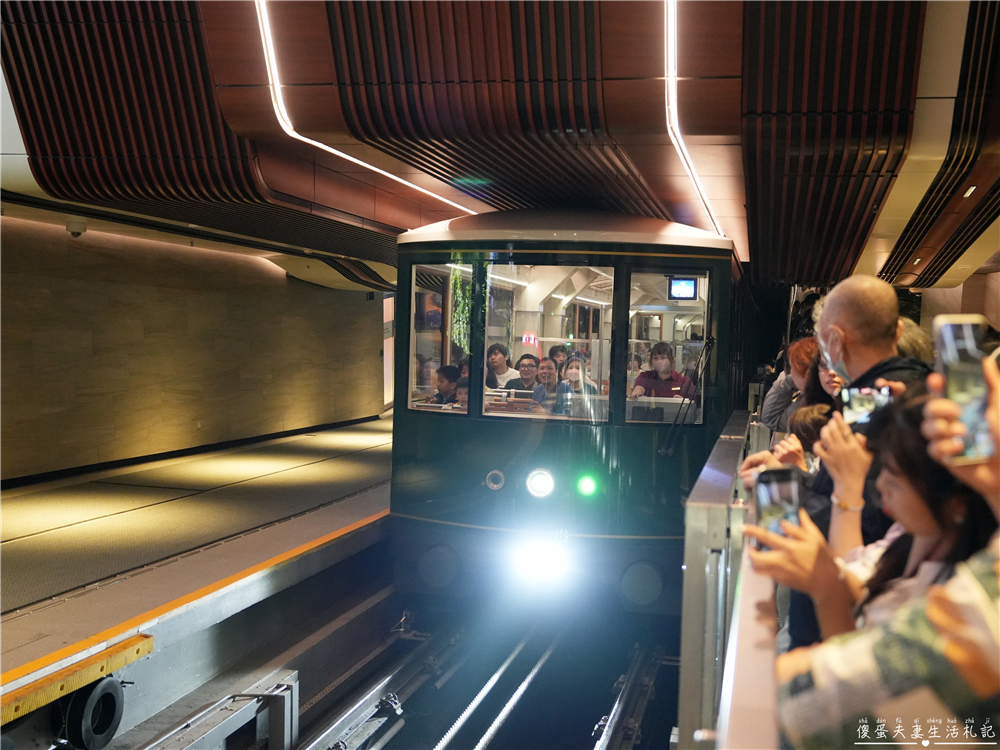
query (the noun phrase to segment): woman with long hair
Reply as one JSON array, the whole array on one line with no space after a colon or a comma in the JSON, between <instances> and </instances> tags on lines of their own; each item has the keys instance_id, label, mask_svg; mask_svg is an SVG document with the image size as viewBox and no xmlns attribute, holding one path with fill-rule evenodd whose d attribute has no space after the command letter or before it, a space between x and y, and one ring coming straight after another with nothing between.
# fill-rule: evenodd
<instances>
[{"instance_id":1,"label":"woman with long hair","mask_svg":"<svg viewBox=\"0 0 1000 750\"><path fill-rule=\"evenodd\" d=\"M574 393L585 395L596 395L596 388L588 383L584 382L584 375L582 359L576 356L572 356L563 364L563 378L570 386Z\"/></svg>"},{"instance_id":2,"label":"woman with long hair","mask_svg":"<svg viewBox=\"0 0 1000 750\"><path fill-rule=\"evenodd\" d=\"M922 596L930 585L948 580L956 565L984 547L998 525L985 499L938 463L927 460L927 441L920 432L926 396L889 405L873 413L869 439L882 468L876 484L882 495L882 509L896 521L883 540L867 547L861 546L861 510L865 505L860 491L874 454L867 452L864 439L852 433L838 413L823 429L814 450L827 465L835 482L828 544L806 513L800 511L800 527L783 521L781 536L755 526L747 527L747 534L771 548L766 551L750 551L755 569L813 597L824 638L854 629L859 623L865 626L886 622L903 603Z\"/></svg>"}]
</instances>

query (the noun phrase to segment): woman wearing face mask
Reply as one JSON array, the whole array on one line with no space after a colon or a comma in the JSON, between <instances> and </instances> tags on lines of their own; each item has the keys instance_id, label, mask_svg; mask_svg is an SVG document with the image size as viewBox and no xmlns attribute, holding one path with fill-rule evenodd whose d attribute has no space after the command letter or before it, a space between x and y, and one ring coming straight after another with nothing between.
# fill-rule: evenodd
<instances>
[{"instance_id":1,"label":"woman wearing face mask","mask_svg":"<svg viewBox=\"0 0 1000 750\"><path fill-rule=\"evenodd\" d=\"M925 397L887 406L873 414L871 440L881 467L877 482L883 509L895 522L882 542L861 548L860 509L864 506L856 471L839 471L859 462L855 454L864 450L863 441L852 435L838 414L824 430L815 451L830 465L836 479L835 516L831 521L829 545L805 512L800 512L801 526L783 525L784 537L750 526L747 533L772 548L766 552L750 552L756 569L813 597L824 638L854 629L856 625L872 626L887 622L902 604L923 595L930 585L948 580L957 564L984 547L998 525L983 497L956 479L946 468L926 458L927 441L920 432Z\"/></svg>"},{"instance_id":2,"label":"woman wearing face mask","mask_svg":"<svg viewBox=\"0 0 1000 750\"><path fill-rule=\"evenodd\" d=\"M557 362L552 357L545 357L540 361L537 378L539 385L535 387L530 408L533 413L544 414L565 415L569 410L570 396L574 391L567 381L560 381Z\"/></svg>"},{"instance_id":3,"label":"woman wearing face mask","mask_svg":"<svg viewBox=\"0 0 1000 750\"><path fill-rule=\"evenodd\" d=\"M563 373L566 383L567 381L574 393L590 396L597 394L595 387L583 381L583 369L582 360L577 357L570 357L564 364L563 369Z\"/></svg>"}]
</instances>

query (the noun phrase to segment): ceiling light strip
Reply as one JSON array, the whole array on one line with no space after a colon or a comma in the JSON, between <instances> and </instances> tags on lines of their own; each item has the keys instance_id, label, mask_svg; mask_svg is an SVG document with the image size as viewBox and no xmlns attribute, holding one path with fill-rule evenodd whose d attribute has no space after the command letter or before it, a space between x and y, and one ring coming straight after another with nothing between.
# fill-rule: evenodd
<instances>
[{"instance_id":1,"label":"ceiling light strip","mask_svg":"<svg viewBox=\"0 0 1000 750\"><path fill-rule=\"evenodd\" d=\"M283 130L291 137L358 165L451 206L467 214L476 216L478 212L472 210L395 175L322 143L303 136L296 131L289 117L282 98L280 79L278 74L276 56L272 39L266 0L255 0L259 26L261 34L273 107L278 121Z\"/></svg>"},{"instance_id":2,"label":"ceiling light strip","mask_svg":"<svg viewBox=\"0 0 1000 750\"><path fill-rule=\"evenodd\" d=\"M726 236L709 202L681 135L679 124L677 92L677 0L665 0L665 22L666 102L666 115L668 134L692 183L703 207L708 215L717 235Z\"/></svg>"}]
</instances>

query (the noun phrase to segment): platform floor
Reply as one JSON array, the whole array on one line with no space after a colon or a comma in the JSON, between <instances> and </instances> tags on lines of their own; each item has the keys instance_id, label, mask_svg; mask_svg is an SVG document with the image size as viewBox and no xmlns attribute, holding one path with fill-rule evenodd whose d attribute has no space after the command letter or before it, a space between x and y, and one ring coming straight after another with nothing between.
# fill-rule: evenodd
<instances>
[{"instance_id":1,"label":"platform floor","mask_svg":"<svg viewBox=\"0 0 1000 750\"><path fill-rule=\"evenodd\" d=\"M169 612L173 602L186 607L203 593L211 593L273 565L283 565L298 552L328 544L339 535L384 517L388 512L392 419L384 419L210 454L167 460L6 492L0 500L0 576L2 580L2 666L6 693L12 679L19 683L44 664L49 668L74 659L74 643L83 648L107 641L111 632L121 635Z\"/></svg>"},{"instance_id":2,"label":"platform floor","mask_svg":"<svg viewBox=\"0 0 1000 750\"><path fill-rule=\"evenodd\" d=\"M84 477L58 487L28 488L4 494L0 501L0 610L5 614L102 580L322 506L388 480L391 466L391 420L379 420L318 433L298 436L227 451L130 467L110 475Z\"/></svg>"}]
</instances>

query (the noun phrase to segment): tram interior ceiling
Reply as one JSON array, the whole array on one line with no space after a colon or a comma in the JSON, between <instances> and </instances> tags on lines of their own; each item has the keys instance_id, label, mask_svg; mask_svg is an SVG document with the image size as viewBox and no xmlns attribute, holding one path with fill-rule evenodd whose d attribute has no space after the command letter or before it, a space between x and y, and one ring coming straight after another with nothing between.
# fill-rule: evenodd
<instances>
[{"instance_id":1,"label":"tram interior ceiling","mask_svg":"<svg viewBox=\"0 0 1000 750\"><path fill-rule=\"evenodd\" d=\"M246 444L379 418L394 407L387 559L399 601L448 611L483 602L486 590L540 603L532 575L567 576L617 611L663 623L664 637L625 654L630 712L612 709L606 736L620 739L649 696L636 686L658 670L675 693L691 498L721 445L749 438L732 424L760 367L782 347L792 287L828 287L852 274L873 274L923 299L922 326L933 312L981 312L1000 329L1000 2L931 1L853 3L599 0L480 2L120 2L3 0L0 4L0 66L4 75L0 160L3 490ZM266 674L262 689L291 745L294 669ZM546 628L526 652L541 665L570 634ZM396 703L357 708L383 721ZM708 544L720 571L733 561Z\"/></svg>"}]
</instances>

